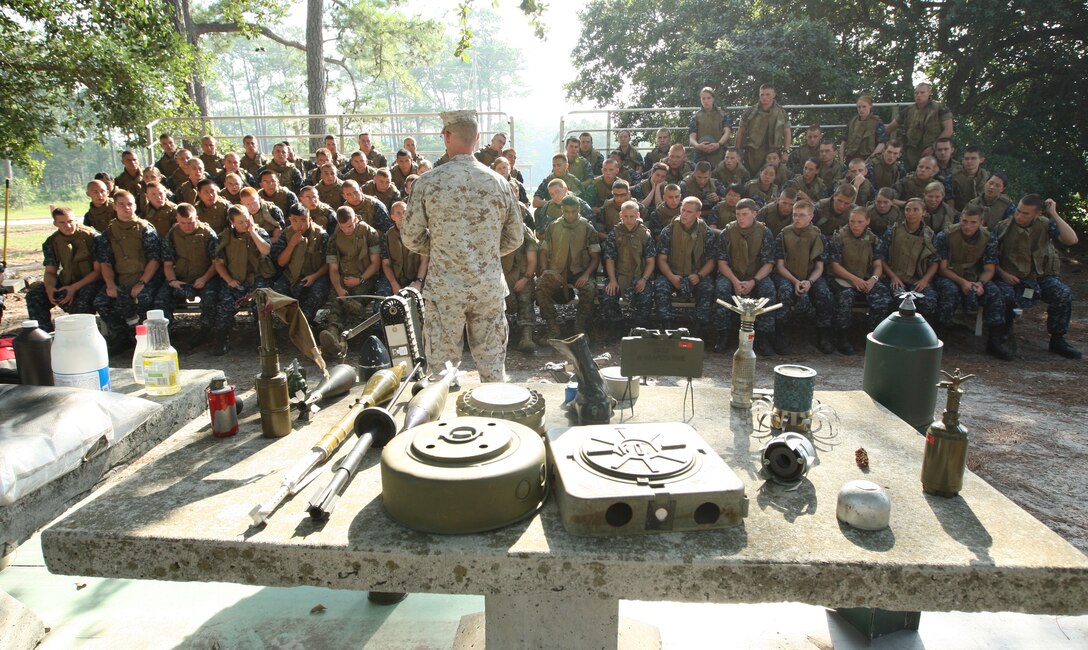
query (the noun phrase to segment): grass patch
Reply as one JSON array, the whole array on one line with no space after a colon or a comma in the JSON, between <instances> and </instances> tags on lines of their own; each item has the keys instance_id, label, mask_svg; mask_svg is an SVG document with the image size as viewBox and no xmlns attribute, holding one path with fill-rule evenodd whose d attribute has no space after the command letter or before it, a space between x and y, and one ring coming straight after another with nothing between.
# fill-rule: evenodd
<instances>
[{"instance_id":1,"label":"grass patch","mask_svg":"<svg viewBox=\"0 0 1088 650\"><path fill-rule=\"evenodd\" d=\"M13 222L30 219L50 219L51 216L48 202L30 204L19 208L9 208L8 213L8 219ZM87 210L86 205L60 202L56 202L57 206L66 205L74 210L77 215L77 219L81 220L82 214Z\"/></svg>"},{"instance_id":2,"label":"grass patch","mask_svg":"<svg viewBox=\"0 0 1088 650\"><path fill-rule=\"evenodd\" d=\"M13 224L9 228L7 242L7 261L10 268L25 265L31 265L35 268L40 268L42 263L42 256L41 247L44 241L55 229L52 225L26 225L22 226Z\"/></svg>"}]
</instances>

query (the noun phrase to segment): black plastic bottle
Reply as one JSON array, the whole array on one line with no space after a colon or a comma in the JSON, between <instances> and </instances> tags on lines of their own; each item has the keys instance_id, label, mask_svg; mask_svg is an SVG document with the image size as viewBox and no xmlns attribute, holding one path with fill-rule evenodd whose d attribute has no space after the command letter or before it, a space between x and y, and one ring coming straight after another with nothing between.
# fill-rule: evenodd
<instances>
[{"instance_id":1,"label":"black plastic bottle","mask_svg":"<svg viewBox=\"0 0 1088 650\"><path fill-rule=\"evenodd\" d=\"M27 320L22 322L22 328L13 341L18 374L22 385L54 386L54 382L51 364L51 355L52 335L39 328L37 320Z\"/></svg>"}]
</instances>

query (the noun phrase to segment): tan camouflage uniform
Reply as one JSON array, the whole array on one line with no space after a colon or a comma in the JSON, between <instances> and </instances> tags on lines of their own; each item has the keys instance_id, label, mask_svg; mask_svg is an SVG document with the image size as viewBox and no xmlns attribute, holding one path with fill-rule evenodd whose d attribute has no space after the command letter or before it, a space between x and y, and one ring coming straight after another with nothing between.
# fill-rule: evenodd
<instances>
[{"instance_id":1,"label":"tan camouflage uniform","mask_svg":"<svg viewBox=\"0 0 1088 650\"><path fill-rule=\"evenodd\" d=\"M470 154L459 154L419 178L413 186L402 230L402 241L411 250L431 258L423 293L426 303L425 335L428 361L437 366L447 360L458 361L462 353L462 331L467 327L469 347L482 382L505 382L505 363L508 328L504 312L504 299L508 292L500 260L502 256L517 250L523 243L524 230L520 212L505 179L482 165Z\"/></svg>"}]
</instances>

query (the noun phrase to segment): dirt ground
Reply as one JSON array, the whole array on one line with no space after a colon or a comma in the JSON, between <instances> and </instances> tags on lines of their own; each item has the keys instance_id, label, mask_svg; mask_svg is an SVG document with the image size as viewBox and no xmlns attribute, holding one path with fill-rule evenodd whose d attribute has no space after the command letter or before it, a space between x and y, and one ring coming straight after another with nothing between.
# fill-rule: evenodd
<instances>
[{"instance_id":1,"label":"dirt ground","mask_svg":"<svg viewBox=\"0 0 1088 650\"><path fill-rule=\"evenodd\" d=\"M978 376L966 384L960 419L970 433L968 467L1082 551L1088 553L1088 428L1088 400L1084 386L1088 385L1088 361L1069 361L1048 352L1044 305L1027 312L1015 325L1021 358L1008 364L984 354L984 340L961 328L946 333L942 367L947 370L958 368ZM773 366L782 363L801 363L818 370L817 390L856 390L862 387L864 356L822 355L810 345L796 345L796 353L758 360L757 387L771 387ZM246 341L224 357L212 357L207 346L182 355L182 365L191 368L222 368L242 392L250 389L259 367L256 351L257 327L251 317L241 317L233 341ZM1072 259L1064 260L1063 275L1072 288L1075 298L1070 340L1083 351L1088 352L1088 276L1083 263L1088 257L1088 247L1082 245ZM544 362L561 360L551 348L542 348L532 355L511 351L506 368L513 382L551 381L550 375L542 370ZM732 356L706 353L704 377L697 382L729 390ZM26 316L23 294L9 294L0 332L12 332ZM180 319L175 337L180 347L195 328L195 317L187 314ZM608 351L618 364L620 345L595 342L590 345L596 355ZM279 342L283 364L297 356L281 335ZM10 269L8 277L39 272L33 264ZM466 383L479 381L467 353L461 366L469 372ZM110 365L123 367L129 364L128 354L115 356ZM679 384L681 380L662 378L658 383ZM317 369L308 363L310 379L316 378ZM938 399L938 414L944 403L943 390Z\"/></svg>"}]
</instances>

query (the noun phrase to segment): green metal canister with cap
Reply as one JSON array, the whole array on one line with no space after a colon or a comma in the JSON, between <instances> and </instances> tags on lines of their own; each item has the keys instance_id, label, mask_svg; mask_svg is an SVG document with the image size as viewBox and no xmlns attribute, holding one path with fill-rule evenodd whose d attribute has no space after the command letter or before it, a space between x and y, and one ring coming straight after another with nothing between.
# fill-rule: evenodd
<instances>
[{"instance_id":1,"label":"green metal canister with cap","mask_svg":"<svg viewBox=\"0 0 1088 650\"><path fill-rule=\"evenodd\" d=\"M867 337L862 389L879 403L922 433L933 422L943 345L925 319L918 314L913 299L921 295L907 291L898 310L887 317Z\"/></svg>"}]
</instances>

